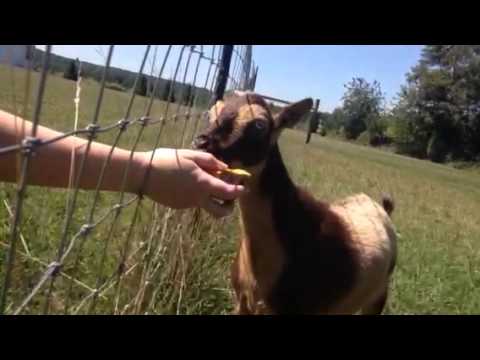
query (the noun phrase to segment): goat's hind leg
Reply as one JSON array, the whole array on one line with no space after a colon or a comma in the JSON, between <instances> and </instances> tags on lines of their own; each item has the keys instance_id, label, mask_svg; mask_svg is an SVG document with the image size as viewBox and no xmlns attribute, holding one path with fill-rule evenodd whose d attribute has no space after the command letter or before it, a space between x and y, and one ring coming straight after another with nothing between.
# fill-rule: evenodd
<instances>
[{"instance_id":1,"label":"goat's hind leg","mask_svg":"<svg viewBox=\"0 0 480 360\"><path fill-rule=\"evenodd\" d=\"M383 292L379 296L375 298L373 302L369 304L362 309L362 315L381 315L383 312L387 302L389 289L389 283L390 279L389 279L385 288ZM394 258L391 264L389 271L389 275L391 279L393 273L396 266L396 258Z\"/></svg>"},{"instance_id":2,"label":"goat's hind leg","mask_svg":"<svg viewBox=\"0 0 480 360\"><path fill-rule=\"evenodd\" d=\"M386 288L386 290L382 292L380 296L376 297L372 302L364 307L361 311L362 315L381 315L384 310L388 297L388 291Z\"/></svg>"}]
</instances>

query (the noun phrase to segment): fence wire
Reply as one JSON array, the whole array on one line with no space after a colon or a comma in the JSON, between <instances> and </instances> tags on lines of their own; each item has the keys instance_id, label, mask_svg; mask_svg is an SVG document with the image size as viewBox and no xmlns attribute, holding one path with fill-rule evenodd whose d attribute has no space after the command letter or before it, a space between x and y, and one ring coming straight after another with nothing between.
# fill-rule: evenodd
<instances>
[{"instance_id":1,"label":"fence wire","mask_svg":"<svg viewBox=\"0 0 480 360\"><path fill-rule=\"evenodd\" d=\"M184 305L189 279L196 276L205 263L193 254L201 239L201 246L213 246L204 239L219 237L216 227L198 211L173 211L137 195L127 194L126 187L133 157L137 151L151 151L148 169L152 164L156 150L161 147L187 148L204 124L205 114L213 100L224 95L218 94L220 74L230 67L223 75L227 80L225 91L254 89L258 68L252 60L252 46L234 45L230 62L226 68L225 57L229 45L171 45L167 46L147 45L139 56L139 65L128 91L111 90L115 80L113 63L116 47L112 45L107 50L97 49L104 59L100 77L92 71L87 76L89 64L78 62L78 79L73 83L75 111L73 128L52 139L42 140L35 137L39 124L55 128L57 123L41 119L47 105L59 95L53 85L60 82L58 74L54 74L56 57L54 47L48 46L29 61L25 69L8 68L14 82L18 71L25 74L24 107L20 113L13 89L14 114L27 118L33 76L38 77L31 119L34 128L30 134L24 134L17 145L0 147L0 156L16 154L21 165L15 191L8 183L0 185L2 204L0 235L1 274L0 283L0 314L74 314L109 313L113 314L186 313ZM72 150L70 186L63 191L28 187L28 171L35 159L35 151L71 136L85 137L87 141L83 156L79 159ZM80 190L80 180L84 175L92 142L97 140L110 145L110 151L103 164L94 191L87 192ZM101 189L115 149L128 147L131 155L123 173L121 190L114 194L104 194ZM86 100L86 86L97 91L93 116L78 115ZM121 118L112 118L112 100L120 97L126 106ZM142 183L148 180L148 170Z\"/></svg>"}]
</instances>

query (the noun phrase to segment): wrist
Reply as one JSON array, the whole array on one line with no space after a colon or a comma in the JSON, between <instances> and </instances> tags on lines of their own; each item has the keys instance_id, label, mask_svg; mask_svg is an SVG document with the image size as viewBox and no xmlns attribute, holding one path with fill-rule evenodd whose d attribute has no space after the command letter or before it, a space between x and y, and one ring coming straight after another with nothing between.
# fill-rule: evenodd
<instances>
[{"instance_id":1,"label":"wrist","mask_svg":"<svg viewBox=\"0 0 480 360\"><path fill-rule=\"evenodd\" d=\"M143 191L142 186L143 186L149 163L149 158L148 153L142 152L135 152L132 159L132 163L130 171L128 184L127 187L129 193L138 194Z\"/></svg>"}]
</instances>

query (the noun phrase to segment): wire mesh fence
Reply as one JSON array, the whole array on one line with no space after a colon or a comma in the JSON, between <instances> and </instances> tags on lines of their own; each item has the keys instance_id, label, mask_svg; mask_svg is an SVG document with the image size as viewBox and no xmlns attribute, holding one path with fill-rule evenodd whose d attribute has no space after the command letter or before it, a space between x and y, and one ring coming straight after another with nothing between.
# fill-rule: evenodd
<instances>
[{"instance_id":1,"label":"wire mesh fence","mask_svg":"<svg viewBox=\"0 0 480 360\"><path fill-rule=\"evenodd\" d=\"M51 46L28 57L25 69L0 65L0 79L4 78L0 100L0 107L32 123L32 132L23 134L16 145L0 147L0 156L16 155L19 161L17 184L0 184L0 276L0 314L175 314L228 312L229 293L226 281L228 264L233 244L227 241L233 230L231 223L215 221L197 210L173 211L135 194L126 192L126 183L134 153L140 151L151 151L150 166L159 147L187 148L204 124L206 111L215 100L222 98L225 91L254 89L258 70L252 59L252 46L231 45L176 45L162 46L148 45L143 48L135 72L121 72L114 65L116 46L101 47L97 50L104 60L103 67L77 61L76 81L68 81L57 74L63 58L56 56ZM69 136L84 137L88 142L80 159L73 148L69 188L64 190L42 188L29 185L28 170L35 158L35 152ZM78 185L85 171L91 145L94 140L110 145L109 157L104 161L94 191L82 191ZM107 194L101 190L114 150L121 148L130 151L129 161L123 172L121 192ZM38 125L45 125L62 131L62 135L45 141L35 138ZM127 74L127 82L119 74Z\"/></svg>"}]
</instances>

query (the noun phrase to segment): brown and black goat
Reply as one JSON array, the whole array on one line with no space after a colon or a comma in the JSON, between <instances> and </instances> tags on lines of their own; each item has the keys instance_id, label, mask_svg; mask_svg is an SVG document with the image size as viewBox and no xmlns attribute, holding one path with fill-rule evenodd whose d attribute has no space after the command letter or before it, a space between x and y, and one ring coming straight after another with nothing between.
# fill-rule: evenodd
<instances>
[{"instance_id":1,"label":"brown and black goat","mask_svg":"<svg viewBox=\"0 0 480 360\"><path fill-rule=\"evenodd\" d=\"M195 147L211 153L232 167L239 167L249 171L252 175L248 185L250 191L239 200L242 232L237 255L231 270L231 279L237 300L235 314L382 314L387 298L390 279L395 266L396 256L396 233L390 218L394 202L384 197L382 206L363 193L331 204L317 200L307 192L294 184L283 162L277 142L283 130L296 124L312 108L312 100L308 99L286 106L277 116L272 116L267 104L261 96L253 93L238 93L222 102L218 102L210 111L210 128L196 139Z\"/></svg>"}]
</instances>

